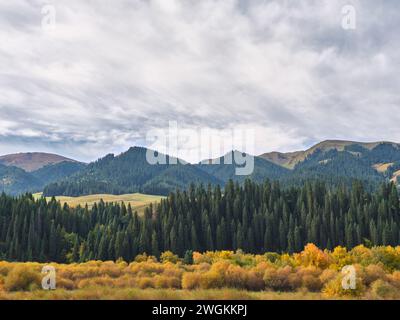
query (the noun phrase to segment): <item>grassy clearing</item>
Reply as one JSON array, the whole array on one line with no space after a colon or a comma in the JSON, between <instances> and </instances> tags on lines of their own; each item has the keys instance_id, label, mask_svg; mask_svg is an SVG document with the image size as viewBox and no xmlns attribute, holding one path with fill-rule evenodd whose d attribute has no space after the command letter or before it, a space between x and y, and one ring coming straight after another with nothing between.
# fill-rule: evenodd
<instances>
[{"instance_id":1,"label":"grassy clearing","mask_svg":"<svg viewBox=\"0 0 400 320\"><path fill-rule=\"evenodd\" d=\"M373 165L373 168L379 172L379 173L383 173L387 171L394 163L380 163Z\"/></svg>"},{"instance_id":2,"label":"grassy clearing","mask_svg":"<svg viewBox=\"0 0 400 320\"><path fill-rule=\"evenodd\" d=\"M138 193L132 194L117 195L105 194L99 194L76 197L59 196L55 198L62 203L67 203L71 207L84 206L87 204L90 209L95 203L99 203L101 199L105 202L122 203L123 201L126 205L130 204L134 210L138 211L138 213L142 213L146 207L147 207L151 204L159 203L161 199L166 198L162 196L149 195ZM34 194L35 199L42 197L42 193L38 193ZM49 200L52 198L48 197L46 198Z\"/></svg>"}]
</instances>

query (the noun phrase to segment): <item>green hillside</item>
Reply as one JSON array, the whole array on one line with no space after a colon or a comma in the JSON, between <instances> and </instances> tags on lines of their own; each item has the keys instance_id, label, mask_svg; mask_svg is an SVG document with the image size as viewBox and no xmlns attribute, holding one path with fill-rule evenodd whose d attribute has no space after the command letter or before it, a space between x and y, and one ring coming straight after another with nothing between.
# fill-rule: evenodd
<instances>
[{"instance_id":1,"label":"green hillside","mask_svg":"<svg viewBox=\"0 0 400 320\"><path fill-rule=\"evenodd\" d=\"M90 164L83 170L79 173L67 179L49 185L43 190L46 196L60 195L75 196L93 194L121 194L141 192L164 195L178 188L183 189L188 187L192 183L217 184L222 182L216 178L208 174L192 165L174 164L170 165L166 164L159 164L155 165L149 164L146 158L147 148L135 147L117 156L111 154ZM170 157L166 155L167 163L170 163Z\"/></svg>"},{"instance_id":2,"label":"green hillside","mask_svg":"<svg viewBox=\"0 0 400 320\"><path fill-rule=\"evenodd\" d=\"M7 166L0 164L0 192L4 192L8 194L15 195L27 192L37 192L42 190L47 184L67 177L76 173L84 168L86 165L78 162L64 161L53 164L49 164L37 170L30 172L25 171L24 169L13 166Z\"/></svg>"}]
</instances>

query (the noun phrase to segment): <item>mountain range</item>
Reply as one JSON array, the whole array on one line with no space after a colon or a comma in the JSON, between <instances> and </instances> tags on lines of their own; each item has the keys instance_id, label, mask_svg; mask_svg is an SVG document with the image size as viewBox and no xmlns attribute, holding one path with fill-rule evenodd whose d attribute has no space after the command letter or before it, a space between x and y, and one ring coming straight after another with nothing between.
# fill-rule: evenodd
<instances>
[{"instance_id":1,"label":"mountain range","mask_svg":"<svg viewBox=\"0 0 400 320\"><path fill-rule=\"evenodd\" d=\"M260 183L266 179L275 180L287 186L303 185L307 180L322 180L333 186L341 184L351 185L354 179L362 181L367 188L373 189L385 181L391 180L397 184L397 179L400 175L400 145L392 142L380 142L366 143L351 141L328 140L317 144L306 150L286 153L276 152L265 153L254 157L254 171L248 176L236 175L237 165L225 160L235 156L241 151L233 151L217 159L203 161L197 164L184 164L180 161L176 164L164 164L150 165L146 159L147 148L133 147L119 155L110 154L94 162L87 164L57 155L41 153L24 153L4 156L0 157L0 190L13 195L25 192L35 192L42 191L48 196L68 195L73 196L102 193L118 194L138 192L164 195L176 189L186 189L192 183L199 183L223 186L230 179L241 183L248 178ZM167 163L173 158L166 155Z\"/></svg>"},{"instance_id":2,"label":"mountain range","mask_svg":"<svg viewBox=\"0 0 400 320\"><path fill-rule=\"evenodd\" d=\"M13 195L25 192L31 192L40 191L49 183L60 180L82 170L86 165L83 163L68 158L53 154L35 152L37 153L23 153L6 155L0 157L0 190Z\"/></svg>"}]
</instances>

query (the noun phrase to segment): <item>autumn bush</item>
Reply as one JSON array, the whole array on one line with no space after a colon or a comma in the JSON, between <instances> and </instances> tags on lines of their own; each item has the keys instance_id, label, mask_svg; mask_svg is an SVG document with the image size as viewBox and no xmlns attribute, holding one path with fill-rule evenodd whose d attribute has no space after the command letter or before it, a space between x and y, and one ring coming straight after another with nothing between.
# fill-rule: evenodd
<instances>
[{"instance_id":1,"label":"autumn bush","mask_svg":"<svg viewBox=\"0 0 400 320\"><path fill-rule=\"evenodd\" d=\"M159 297L174 296L173 290L192 292L202 291L202 298L215 296L215 292L226 292L222 297L237 296L237 290L255 293L259 292L261 297L278 291L284 297L296 292L301 296L315 294L328 299L335 298L400 299L400 247L378 247L368 248L362 245L349 250L343 247L337 247L332 250L322 250L312 244L307 244L302 252L291 254L266 253L257 255L245 253L241 251L221 251L193 252L193 260L189 265L175 254L169 251L162 253L159 258L142 254L136 257L133 262L126 262L120 259L116 261L91 261L83 263L63 264L50 264L56 268L57 288L53 293L43 293L40 284L42 278L41 269L46 264L32 263L17 263L0 261L0 296L10 294L23 297L23 292L35 292L36 296L44 298L48 295L64 297L72 295L76 298L101 298L101 294L130 298L140 296L140 290L151 290ZM356 289L345 289L342 284L344 275L341 268L352 265L356 272ZM116 293L112 290L120 290L123 294ZM161 290L166 290L164 295Z\"/></svg>"},{"instance_id":2,"label":"autumn bush","mask_svg":"<svg viewBox=\"0 0 400 320\"><path fill-rule=\"evenodd\" d=\"M172 263L176 263L181 260L177 257L179 256L174 254L170 251L165 251L167 252L163 252L160 257L160 261L164 263L168 262Z\"/></svg>"},{"instance_id":3,"label":"autumn bush","mask_svg":"<svg viewBox=\"0 0 400 320\"><path fill-rule=\"evenodd\" d=\"M398 299L400 298L400 294L397 288L395 287L391 284L381 279L378 279L372 283L370 293L371 294L370 298L377 299Z\"/></svg>"},{"instance_id":4,"label":"autumn bush","mask_svg":"<svg viewBox=\"0 0 400 320\"><path fill-rule=\"evenodd\" d=\"M356 284L355 288L351 288L347 289L342 285L343 278L340 274L333 279L325 284L322 290L323 293L326 297L331 298L339 297L358 298L363 296L366 290L364 285L359 277L356 278Z\"/></svg>"},{"instance_id":5,"label":"autumn bush","mask_svg":"<svg viewBox=\"0 0 400 320\"><path fill-rule=\"evenodd\" d=\"M266 287L272 290L277 291L291 291L297 287L296 282L296 277L293 277L293 269L289 266L285 266L287 267L276 269L272 268L267 270L266 271L263 278Z\"/></svg>"},{"instance_id":6,"label":"autumn bush","mask_svg":"<svg viewBox=\"0 0 400 320\"><path fill-rule=\"evenodd\" d=\"M9 272L13 267L12 263L11 263L4 261L0 261L0 275L3 276L7 276L7 275Z\"/></svg>"},{"instance_id":7,"label":"autumn bush","mask_svg":"<svg viewBox=\"0 0 400 320\"><path fill-rule=\"evenodd\" d=\"M325 284L329 282L338 276L338 271L337 271L333 269L324 269L319 277L319 278L321 281L321 283Z\"/></svg>"},{"instance_id":8,"label":"autumn bush","mask_svg":"<svg viewBox=\"0 0 400 320\"><path fill-rule=\"evenodd\" d=\"M366 266L364 270L362 275L363 281L366 286L370 285L377 280L381 280L386 281L387 277L386 273L382 266L373 264L374 265L370 265Z\"/></svg>"},{"instance_id":9,"label":"autumn bush","mask_svg":"<svg viewBox=\"0 0 400 320\"><path fill-rule=\"evenodd\" d=\"M332 261L331 257L327 251L323 251L321 250L313 244L307 244L302 252L298 254L295 254L295 259L300 265L305 266L312 266L320 268L325 268L330 265Z\"/></svg>"},{"instance_id":10,"label":"autumn bush","mask_svg":"<svg viewBox=\"0 0 400 320\"><path fill-rule=\"evenodd\" d=\"M296 271L296 276L301 282L302 287L306 288L308 291L313 292L319 292L323 286L323 282L321 280L320 276L322 272L322 270L316 267L312 266L307 266L309 267L299 267Z\"/></svg>"},{"instance_id":11,"label":"autumn bush","mask_svg":"<svg viewBox=\"0 0 400 320\"><path fill-rule=\"evenodd\" d=\"M185 273L182 278L182 288L184 289L191 290L200 288L200 280L202 276L201 274L191 272L193 273Z\"/></svg>"},{"instance_id":12,"label":"autumn bush","mask_svg":"<svg viewBox=\"0 0 400 320\"><path fill-rule=\"evenodd\" d=\"M63 278L59 278L56 283L56 287L68 290L73 290L78 288L78 287L75 283L75 282L69 279Z\"/></svg>"},{"instance_id":13,"label":"autumn bush","mask_svg":"<svg viewBox=\"0 0 400 320\"><path fill-rule=\"evenodd\" d=\"M5 280L4 285L4 289L8 291L22 291L33 290L39 288L41 281L40 273L39 273L28 265L23 264L19 264L12 269L8 274Z\"/></svg>"},{"instance_id":14,"label":"autumn bush","mask_svg":"<svg viewBox=\"0 0 400 320\"><path fill-rule=\"evenodd\" d=\"M400 271L396 271L391 274L388 274L387 277L388 281L399 290L400 290Z\"/></svg>"}]
</instances>

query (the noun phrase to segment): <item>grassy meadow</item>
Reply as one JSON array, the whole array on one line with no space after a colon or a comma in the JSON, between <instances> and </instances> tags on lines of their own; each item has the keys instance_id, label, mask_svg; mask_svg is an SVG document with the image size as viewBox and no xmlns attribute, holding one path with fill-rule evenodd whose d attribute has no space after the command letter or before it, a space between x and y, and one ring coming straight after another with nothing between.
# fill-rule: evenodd
<instances>
[{"instance_id":1,"label":"grassy meadow","mask_svg":"<svg viewBox=\"0 0 400 320\"><path fill-rule=\"evenodd\" d=\"M56 272L56 290L43 290L41 284L43 276L41 269L48 264L31 262L21 263L0 261L0 299L76 299L80 300L115 299L151 299L162 300L175 299L196 300L201 299L212 300L216 299L239 300L259 299L266 300L278 299L293 300L337 299L400 299L400 247L376 247L370 248L360 245L349 251L342 247L336 247L333 251L321 250L312 244L308 244L302 252L293 254L266 253L261 255L246 254L241 251L211 251L203 253L196 252L182 259L167 250L158 258L141 254L129 263L120 259L116 261L90 261L82 263L64 264L51 263ZM355 286L352 290L343 288L343 266L353 266L355 271Z\"/></svg>"},{"instance_id":2,"label":"grassy meadow","mask_svg":"<svg viewBox=\"0 0 400 320\"><path fill-rule=\"evenodd\" d=\"M143 213L145 208L151 204L155 204L165 197L161 196L154 195L150 195L138 193L132 194L115 195L109 194L98 194L75 197L61 196L54 197L63 204L64 203L71 207L75 207L80 206L84 207L86 204L90 208L101 200L108 203L118 203L120 204L125 203L125 205L131 204L133 210L138 212L139 214ZM32 196L37 199L42 197L42 193L37 193ZM50 201L51 197L48 197L46 199Z\"/></svg>"}]
</instances>

